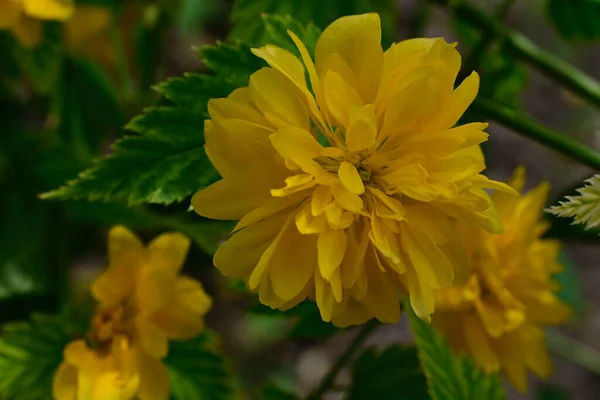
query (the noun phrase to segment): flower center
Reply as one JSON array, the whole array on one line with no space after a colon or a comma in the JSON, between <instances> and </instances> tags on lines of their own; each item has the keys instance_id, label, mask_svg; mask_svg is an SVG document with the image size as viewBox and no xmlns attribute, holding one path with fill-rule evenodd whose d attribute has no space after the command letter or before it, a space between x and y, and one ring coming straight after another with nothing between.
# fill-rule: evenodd
<instances>
[{"instance_id":1,"label":"flower center","mask_svg":"<svg viewBox=\"0 0 600 400\"><path fill-rule=\"evenodd\" d=\"M96 350L101 353L110 352L113 340L117 337L125 338L129 342L133 329L131 314L131 310L127 307L122 305L115 305L117 306L104 307L97 312L92 321L92 326L87 338L89 347Z\"/></svg>"}]
</instances>

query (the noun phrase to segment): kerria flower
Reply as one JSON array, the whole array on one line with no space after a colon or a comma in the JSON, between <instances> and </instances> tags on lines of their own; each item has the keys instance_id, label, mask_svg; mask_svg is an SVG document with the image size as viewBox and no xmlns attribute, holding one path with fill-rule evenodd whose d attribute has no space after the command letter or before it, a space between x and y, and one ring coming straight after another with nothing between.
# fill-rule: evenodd
<instances>
[{"instance_id":1,"label":"kerria flower","mask_svg":"<svg viewBox=\"0 0 600 400\"><path fill-rule=\"evenodd\" d=\"M489 372L502 370L513 385L522 392L527 391L527 369L542 377L547 377L553 368L545 344L545 337L542 327L562 323L570 316L570 309L556 297L558 284L552 280L552 275L563 268L556 260L560 250L560 242L540 238L549 226L540 219L549 188L548 184L542 183L520 198L497 193L492 197L506 232L500 235L494 235L474 227L464 227L465 241L468 245L469 258L472 265L472 272L466 284L438 291L432 322L447 338L455 351L468 353L480 367ZM509 184L517 191L521 191L524 184L524 169L518 168Z\"/></svg>"},{"instance_id":2,"label":"kerria flower","mask_svg":"<svg viewBox=\"0 0 600 400\"><path fill-rule=\"evenodd\" d=\"M64 21L70 18L74 11L74 0L0 0L0 30L10 30L20 44L25 47L32 47L39 43L42 37L42 21L54 20L55 21Z\"/></svg>"},{"instance_id":3,"label":"kerria flower","mask_svg":"<svg viewBox=\"0 0 600 400\"><path fill-rule=\"evenodd\" d=\"M204 326L203 317L211 306L211 300L197 281L178 275L189 249L189 239L179 234L163 234L151 242L146 248L138 238L123 227L114 227L109 234L109 268L92 284L92 294L99 303L99 308L92 321L90 331L85 340L75 340L64 349L64 360L55 374L53 388L54 398L58 400L128 400L134 398L144 400L167 400L169 395L169 382L166 368L160 361L168 352L168 339L190 339L200 334Z\"/></svg>"},{"instance_id":4,"label":"kerria flower","mask_svg":"<svg viewBox=\"0 0 600 400\"><path fill-rule=\"evenodd\" d=\"M395 322L399 317L398 288L406 287L418 316L428 318L434 307L435 291L468 274L461 240L455 228L455 220L470 219L495 232L501 229L484 188L513 190L480 174L485 167L478 144L487 140L486 123L474 123L452 128L477 94L479 78L474 72L454 91L454 82L460 67L460 54L442 39L414 39L397 43L384 52L381 47L380 17L374 13L340 18L327 27L317 41L314 63L304 44L290 31L302 59L285 50L269 44L252 52L270 64L252 75L248 87L239 88L225 99L212 99L208 105L210 119L205 122L206 152L223 179L196 194L191 203L198 214L214 219L239 220L232 237L217 251L213 261L225 276L243 278L250 289L259 293L261 302L273 308L288 309L307 298L316 300L323 319L340 326L363 323L372 316L384 322Z\"/></svg>"}]
</instances>

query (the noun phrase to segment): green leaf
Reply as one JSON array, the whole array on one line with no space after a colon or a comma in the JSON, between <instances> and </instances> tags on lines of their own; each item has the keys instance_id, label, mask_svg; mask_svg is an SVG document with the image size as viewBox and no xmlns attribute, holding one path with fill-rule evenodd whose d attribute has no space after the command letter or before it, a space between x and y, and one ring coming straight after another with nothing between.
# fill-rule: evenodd
<instances>
[{"instance_id":1,"label":"green leaf","mask_svg":"<svg viewBox=\"0 0 600 400\"><path fill-rule=\"evenodd\" d=\"M427 381L420 366L416 348L412 347L403 347L399 345L393 345L379 352L372 347L365 350L354 363L352 370L352 383L348 390L347 400L368 400L372 399L385 400L394 400L400 398L414 400L429 400L430 398L427 392Z\"/></svg>"},{"instance_id":2,"label":"green leaf","mask_svg":"<svg viewBox=\"0 0 600 400\"><path fill-rule=\"evenodd\" d=\"M555 387L548 385L542 385L538 390L536 398L538 400L568 400L570 397L565 391Z\"/></svg>"},{"instance_id":3,"label":"green leaf","mask_svg":"<svg viewBox=\"0 0 600 400\"><path fill-rule=\"evenodd\" d=\"M550 207L546 211L554 215L561 217L568 217L573 218L573 224L584 224L587 229L592 229L600 227L600 173L583 182L586 184L577 190L578 195L574 196L567 196L565 201L559 202L559 205Z\"/></svg>"},{"instance_id":4,"label":"green leaf","mask_svg":"<svg viewBox=\"0 0 600 400\"><path fill-rule=\"evenodd\" d=\"M31 48L24 48L14 41L13 53L18 65L21 70L31 83L36 91L45 94L51 93L57 85L61 69L62 59L62 24L55 22L45 22L43 26L43 41L35 47Z\"/></svg>"},{"instance_id":5,"label":"green leaf","mask_svg":"<svg viewBox=\"0 0 600 400\"><path fill-rule=\"evenodd\" d=\"M558 31L564 38L572 40L577 39L600 39L600 24L597 23L600 18L600 1L596 0L548 0L547 5L547 10L549 18Z\"/></svg>"},{"instance_id":6,"label":"green leaf","mask_svg":"<svg viewBox=\"0 0 600 400\"><path fill-rule=\"evenodd\" d=\"M262 13L278 15L287 15L304 24L313 23L319 28L323 29L337 18L347 15L361 14L374 11L380 15L382 22L382 29L384 46L386 47L394 40L397 16L396 1L392 0L290 0L286 1L276 0L235 0L231 16L235 25L229 36L255 46L268 42L267 41L267 26L255 23Z\"/></svg>"},{"instance_id":7,"label":"green leaf","mask_svg":"<svg viewBox=\"0 0 600 400\"><path fill-rule=\"evenodd\" d=\"M78 178L64 186L43 196L47 199L86 199L92 201L123 201L129 204L150 203L169 204L183 201L195 192L209 185L220 177L208 159L204 150L203 131L208 99L216 97L225 97L236 87L248 84L249 76L263 65L263 61L252 55L248 47L241 45L234 46L222 44L216 47L208 47L200 50L203 61L219 75L213 76L192 74L170 80L157 86L157 90L175 103L168 106L150 108L130 122L126 128L139 135L126 136L113 144L113 153L97 161L93 167L81 173Z\"/></svg>"},{"instance_id":8,"label":"green leaf","mask_svg":"<svg viewBox=\"0 0 600 400\"><path fill-rule=\"evenodd\" d=\"M300 57L299 51L288 33L289 30L296 34L301 41L305 44L310 55L314 58L314 54L317 40L322 31L311 22L305 25L293 19L289 16L262 14L263 21L266 32L266 38L265 43L261 43L261 45L269 43L285 49Z\"/></svg>"},{"instance_id":9,"label":"green leaf","mask_svg":"<svg viewBox=\"0 0 600 400\"><path fill-rule=\"evenodd\" d=\"M63 349L70 340L65 321L57 317L43 316L34 316L31 322L6 324L3 327L3 332L0 338L0 392L4 400L46 400L52 398L52 382L55 371L62 361Z\"/></svg>"},{"instance_id":10,"label":"green leaf","mask_svg":"<svg viewBox=\"0 0 600 400\"><path fill-rule=\"evenodd\" d=\"M258 304L250 310L255 313L271 315L277 318L292 318L295 322L291 327L287 337L292 338L314 338L316 339L329 337L334 335L341 331L341 329L328 322L323 321L316 303L309 301L305 301L290 310L282 311L270 308L261 304Z\"/></svg>"},{"instance_id":11,"label":"green leaf","mask_svg":"<svg viewBox=\"0 0 600 400\"><path fill-rule=\"evenodd\" d=\"M229 362L218 349L218 336L213 332L205 330L202 335L195 339L188 341L174 341L169 344L169 355L164 359L168 369L172 396L172 400L228 400L234 398L238 389L236 380L233 376Z\"/></svg>"},{"instance_id":12,"label":"green leaf","mask_svg":"<svg viewBox=\"0 0 600 400\"><path fill-rule=\"evenodd\" d=\"M428 381L430 397L434 400L475 400L479 399L494 400L504 400L505 396L500 378L496 375L489 375L478 369L472 360L464 356L457 357L443 337L436 332L430 324L418 318L407 301L406 307L422 366Z\"/></svg>"},{"instance_id":13,"label":"green leaf","mask_svg":"<svg viewBox=\"0 0 600 400\"><path fill-rule=\"evenodd\" d=\"M263 386L259 398L261 400L299 400L298 396L282 388L274 383L270 382Z\"/></svg>"}]
</instances>

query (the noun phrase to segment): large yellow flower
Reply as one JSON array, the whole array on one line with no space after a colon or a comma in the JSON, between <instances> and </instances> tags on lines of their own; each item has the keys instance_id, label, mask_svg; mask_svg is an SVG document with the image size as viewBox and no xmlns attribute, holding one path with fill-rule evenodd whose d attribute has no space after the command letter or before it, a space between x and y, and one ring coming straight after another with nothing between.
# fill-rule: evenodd
<instances>
[{"instance_id":1,"label":"large yellow flower","mask_svg":"<svg viewBox=\"0 0 600 400\"><path fill-rule=\"evenodd\" d=\"M253 73L248 86L235 90L228 98L209 101L210 120L205 123L206 152L223 179L195 195L191 204L200 215L215 219L240 220L233 235L217 252L213 261L225 276L243 278L264 304L281 309L290 308L306 298L316 299L323 319L341 326L362 323L373 316L384 322L395 322L399 316L398 288L406 286L417 315L427 318L434 308L435 289L447 286L467 272L461 240L455 229L455 220L470 219L494 231L501 229L483 188L511 189L480 174L485 167L478 144L487 139L484 122L452 128L478 93L478 76L474 73L454 91L454 82L460 67L460 54L442 39L416 39L399 42L384 52L381 47L380 19L376 13L338 18L318 38L314 63L303 43L290 31L301 55L301 61L290 52L271 45L252 51L271 65Z\"/></svg>"},{"instance_id":2,"label":"large yellow flower","mask_svg":"<svg viewBox=\"0 0 600 400\"><path fill-rule=\"evenodd\" d=\"M54 395L57 400L128 400L135 397L144 400L168 400L169 388L167 370L160 360L167 355L168 339L189 339L199 335L204 326L203 317L211 306L211 300L204 291L200 283L190 278L177 276L183 264L189 247L189 239L179 234L162 234L145 248L138 238L123 227L116 227L111 230L109 238L109 268L92 284L92 294L100 304L86 340L76 340L65 347L63 364L59 368L54 379Z\"/></svg>"},{"instance_id":3,"label":"large yellow flower","mask_svg":"<svg viewBox=\"0 0 600 400\"><path fill-rule=\"evenodd\" d=\"M42 21L47 20L65 21L70 18L74 11L74 0L0 0L0 30L10 30L22 46L27 47L34 46L40 42L42 35Z\"/></svg>"},{"instance_id":4,"label":"large yellow flower","mask_svg":"<svg viewBox=\"0 0 600 400\"><path fill-rule=\"evenodd\" d=\"M437 293L436 310L432 317L433 325L442 331L456 351L468 353L486 371L503 371L516 388L523 392L527 390L527 368L543 378L551 373L552 366L545 344L545 337L541 326L562 323L570 316L570 309L556 297L557 285L552 279L552 275L563 268L556 260L561 246L557 241L540 238L549 225L539 220L550 187L544 182L520 198L498 193L492 196L505 230L505 234L495 235L473 227L464 227L465 241L468 245L469 256L473 269L468 282L464 285L441 290ZM521 191L524 184L524 170L518 168L509 184L517 191Z\"/></svg>"}]
</instances>

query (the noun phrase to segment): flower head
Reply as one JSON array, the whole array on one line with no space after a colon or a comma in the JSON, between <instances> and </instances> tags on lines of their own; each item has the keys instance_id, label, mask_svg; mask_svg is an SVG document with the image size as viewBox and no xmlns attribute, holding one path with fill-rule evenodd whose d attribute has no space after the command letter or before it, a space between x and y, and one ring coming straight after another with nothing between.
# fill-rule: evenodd
<instances>
[{"instance_id":1,"label":"flower head","mask_svg":"<svg viewBox=\"0 0 600 400\"><path fill-rule=\"evenodd\" d=\"M463 228L473 270L467 283L438 291L436 302L436 311L431 318L434 326L443 332L455 350L466 352L487 372L503 370L515 387L521 391L526 391L527 385L526 375L528 368L541 377L547 377L551 372L551 361L547 352L542 326L563 323L570 314L570 309L556 297L557 285L552 279L552 275L563 268L556 260L561 246L557 241L540 238L548 226L539 219L550 187L543 182L520 198L497 193L492 197L506 232L500 235L495 235L471 226ZM509 184L517 191L521 191L524 184L524 169L518 168Z\"/></svg>"},{"instance_id":2,"label":"flower head","mask_svg":"<svg viewBox=\"0 0 600 400\"><path fill-rule=\"evenodd\" d=\"M251 290L258 291L261 302L272 307L287 309L308 298L316 300L324 320L340 325L360 324L373 316L384 322L395 322L399 315L398 288L407 287L417 315L427 318L434 308L435 289L450 286L456 277L467 275L461 240L455 229L455 220L469 219L497 232L500 228L484 188L510 189L479 174L485 167L478 144L487 139L486 124L474 123L453 128L478 91L478 76L474 73L454 91L454 82L460 67L460 54L442 39L415 39L397 43L384 52L381 47L380 19L376 13L339 18L326 28L318 40L314 63L304 44L290 31L302 59L272 44L252 51L270 65L251 75L249 86L237 89L228 98L209 101L210 120L205 123L206 152L223 179L195 195L191 204L200 215L217 219L240 220L233 235L216 253L214 263L225 275L244 279Z\"/></svg>"},{"instance_id":3,"label":"flower head","mask_svg":"<svg viewBox=\"0 0 600 400\"><path fill-rule=\"evenodd\" d=\"M74 0L0 0L0 30L10 30L22 46L29 47L34 46L41 40L42 34L42 28L41 21L48 20L64 21L71 17L74 11Z\"/></svg>"},{"instance_id":4,"label":"flower head","mask_svg":"<svg viewBox=\"0 0 600 400\"><path fill-rule=\"evenodd\" d=\"M178 276L189 247L189 240L180 234L164 234L155 239L145 248L139 239L125 228L120 226L112 229L109 236L109 267L92 285L92 294L99 303L99 307L92 321L91 328L86 340L76 340L65 347L63 364L59 367L54 380L54 397L59 400L87 399L92 400L128 400L135 397L144 400L167 400L169 391L168 377L165 366L159 360L167 355L168 339L189 339L199 335L204 326L203 317L211 306L211 300L203 290L200 283L190 278Z\"/></svg>"}]
</instances>

